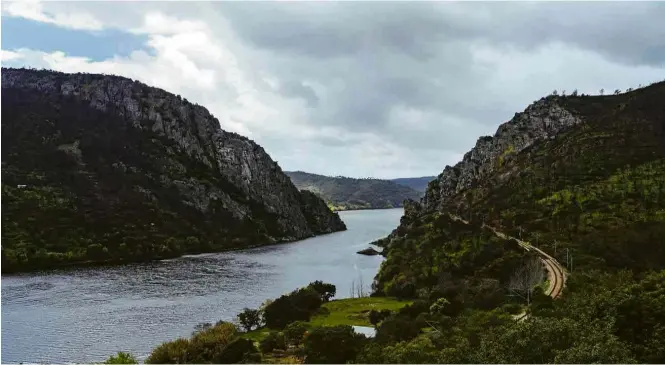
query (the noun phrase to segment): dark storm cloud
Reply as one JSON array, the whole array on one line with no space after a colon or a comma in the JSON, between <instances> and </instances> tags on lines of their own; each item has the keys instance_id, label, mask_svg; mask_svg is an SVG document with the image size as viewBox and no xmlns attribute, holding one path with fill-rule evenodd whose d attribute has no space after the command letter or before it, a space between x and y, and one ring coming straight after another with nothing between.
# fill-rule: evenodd
<instances>
[{"instance_id":1,"label":"dark storm cloud","mask_svg":"<svg viewBox=\"0 0 665 365\"><path fill-rule=\"evenodd\" d=\"M284 60L280 62L273 58L268 62L276 74L317 81L325 86L340 85L328 88L312 123L340 126L351 131L372 132L411 148L430 148L443 145L464 148L475 142L475 138L460 138L450 123L452 119L465 121L461 128L493 134L493 128L517 111L512 104L505 104L485 87L495 71L477 66L472 47L485 45L534 52L553 42L562 42L572 47L594 51L613 61L634 64L663 64L665 33L663 3L460 3L410 2L243 3L231 2L218 5L241 39ZM399 106L427 111L439 117L424 121L431 132L426 135L407 126L399 127L389 123L390 111Z\"/></svg>"}]
</instances>

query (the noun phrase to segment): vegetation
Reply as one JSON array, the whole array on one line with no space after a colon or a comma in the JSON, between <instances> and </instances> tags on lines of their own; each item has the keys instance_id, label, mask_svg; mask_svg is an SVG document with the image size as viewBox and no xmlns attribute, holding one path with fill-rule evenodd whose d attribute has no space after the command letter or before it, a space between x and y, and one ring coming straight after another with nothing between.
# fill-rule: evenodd
<instances>
[{"instance_id":1,"label":"vegetation","mask_svg":"<svg viewBox=\"0 0 665 365\"><path fill-rule=\"evenodd\" d=\"M391 181L404 186L410 187L410 188L419 192L424 193L427 189L429 183L437 177L435 176L424 176L426 177L408 178L400 178L392 179Z\"/></svg>"},{"instance_id":2,"label":"vegetation","mask_svg":"<svg viewBox=\"0 0 665 365\"><path fill-rule=\"evenodd\" d=\"M364 344L365 340L365 336L355 333L351 326L340 325L332 327L317 327L312 330L305 339L303 349L305 363L340 364L346 363L354 359Z\"/></svg>"},{"instance_id":3,"label":"vegetation","mask_svg":"<svg viewBox=\"0 0 665 365\"><path fill-rule=\"evenodd\" d=\"M259 310L247 308L244 308L243 311L238 314L237 318L242 327L247 331L251 331L255 327L260 327L262 319L261 318L261 313Z\"/></svg>"},{"instance_id":4,"label":"vegetation","mask_svg":"<svg viewBox=\"0 0 665 365\"><path fill-rule=\"evenodd\" d=\"M406 199L418 200L422 194L412 188L388 180L372 179L359 179L344 177L331 177L296 171L294 172L285 172L291 179L298 189L312 191L328 202L329 207L334 210L377 209L401 207Z\"/></svg>"},{"instance_id":5,"label":"vegetation","mask_svg":"<svg viewBox=\"0 0 665 365\"><path fill-rule=\"evenodd\" d=\"M286 224L262 202L240 189L232 176L223 175L202 161L211 161L215 165L215 157L204 151L204 157L191 155L172 139L152 131L152 120L126 120L126 111L109 103L102 111L75 97L29 88L9 88L3 82L2 113L2 273L68 266L131 262L175 257L185 254L219 251L273 243L302 236L301 229ZM343 229L343 223L325 207L325 203L312 194L302 194L293 203L299 205L312 232ZM147 115L150 108L156 108L166 119L175 118L173 111L154 103L154 89L133 83L139 107ZM24 77L34 81L47 78L59 86L66 80L77 77L102 78L94 75L74 76L48 71L26 71ZM234 214L229 205L243 207L243 214ZM193 126L182 126L182 135L192 133ZM246 139L229 132L228 138ZM224 195L225 202L215 196Z\"/></svg>"},{"instance_id":6,"label":"vegetation","mask_svg":"<svg viewBox=\"0 0 665 365\"><path fill-rule=\"evenodd\" d=\"M105 364L138 364L138 362L134 356L132 354L124 352L119 352L115 355L113 355L108 358L104 363Z\"/></svg>"},{"instance_id":7,"label":"vegetation","mask_svg":"<svg viewBox=\"0 0 665 365\"><path fill-rule=\"evenodd\" d=\"M369 363L423 363L659 363L665 361L662 341L665 325L665 247L662 243L665 226L665 108L662 102L665 92L664 82L626 94L596 97L572 95L567 97L549 96L585 121L554 138L536 144L508 159L501 155L494 172L445 201L441 211L417 211L402 218L402 224L389 239L379 241L387 257L377 275L376 294L416 298L431 305L415 317L398 313L381 321L375 339L361 351L355 361ZM564 263L570 273L562 299L553 300L543 294L544 278L532 259L512 241L498 238L484 224L516 237L520 236ZM529 317L516 323L512 316L520 312L520 303L528 304ZM469 225L454 219L446 212L453 212L471 221Z\"/></svg>"},{"instance_id":8,"label":"vegetation","mask_svg":"<svg viewBox=\"0 0 665 365\"><path fill-rule=\"evenodd\" d=\"M194 333L190 339L178 339L174 341L164 343L155 348L145 362L149 364L198 363L254 363L260 360L260 354L254 345L252 341L238 336L239 332L233 323L219 322L213 326L207 326L203 329Z\"/></svg>"}]
</instances>

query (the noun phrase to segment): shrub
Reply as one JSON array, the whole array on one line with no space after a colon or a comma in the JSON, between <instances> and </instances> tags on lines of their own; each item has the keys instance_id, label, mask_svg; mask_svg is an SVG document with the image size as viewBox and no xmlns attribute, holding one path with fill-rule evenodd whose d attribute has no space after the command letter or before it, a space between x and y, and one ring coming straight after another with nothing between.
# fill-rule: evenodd
<instances>
[{"instance_id":1,"label":"shrub","mask_svg":"<svg viewBox=\"0 0 665 365\"><path fill-rule=\"evenodd\" d=\"M104 363L105 364L138 364L138 362L134 356L132 354L123 352L119 352L115 355L113 355L108 358Z\"/></svg>"},{"instance_id":2,"label":"shrub","mask_svg":"<svg viewBox=\"0 0 665 365\"><path fill-rule=\"evenodd\" d=\"M259 347L262 353L268 353L273 351L277 349L282 350L286 350L286 344L284 336L282 333L275 331L271 331L264 339L260 341Z\"/></svg>"},{"instance_id":3,"label":"shrub","mask_svg":"<svg viewBox=\"0 0 665 365\"><path fill-rule=\"evenodd\" d=\"M317 280L309 284L308 287L316 291L320 295L322 302L328 302L331 298L335 296L336 292L336 287L332 284L322 282Z\"/></svg>"},{"instance_id":4,"label":"shrub","mask_svg":"<svg viewBox=\"0 0 665 365\"><path fill-rule=\"evenodd\" d=\"M187 363L188 359L188 353L190 345L189 340L182 338L173 341L162 343L154 349L144 363L151 364L170 364Z\"/></svg>"},{"instance_id":5,"label":"shrub","mask_svg":"<svg viewBox=\"0 0 665 365\"><path fill-rule=\"evenodd\" d=\"M363 335L355 333L351 326L337 326L333 327L319 327L312 329L304 341L304 345L303 352L305 356L305 363L316 363L343 364L354 359L365 343L366 339Z\"/></svg>"},{"instance_id":6,"label":"shrub","mask_svg":"<svg viewBox=\"0 0 665 365\"><path fill-rule=\"evenodd\" d=\"M286 340L288 344L299 346L302 341L304 336L307 331L307 326L304 322L300 321L296 321L287 325L284 330L284 335Z\"/></svg>"},{"instance_id":7,"label":"shrub","mask_svg":"<svg viewBox=\"0 0 665 365\"><path fill-rule=\"evenodd\" d=\"M227 364L238 363L260 363L261 357L252 340L241 338L236 338L225 346L224 348L215 359L210 359L214 363L223 363Z\"/></svg>"},{"instance_id":8,"label":"shrub","mask_svg":"<svg viewBox=\"0 0 665 365\"><path fill-rule=\"evenodd\" d=\"M265 323L268 328L278 329L282 329L288 324L295 321L308 321L311 317L321 305L322 301L319 293L309 287L299 289L289 294L280 297L266 306L263 314Z\"/></svg>"},{"instance_id":9,"label":"shrub","mask_svg":"<svg viewBox=\"0 0 665 365\"><path fill-rule=\"evenodd\" d=\"M404 316L395 315L385 319L378 328L376 335L376 341L384 343L390 343L410 340L421 334L422 323L413 319L404 317Z\"/></svg>"},{"instance_id":10,"label":"shrub","mask_svg":"<svg viewBox=\"0 0 665 365\"><path fill-rule=\"evenodd\" d=\"M224 362L228 356L225 352L226 347L235 339L238 332L236 326L230 323L221 321L211 327L202 326L198 331L195 331L191 339L179 339L161 344L154 349L146 361L146 363L159 364L188 363L215 363Z\"/></svg>"},{"instance_id":11,"label":"shrub","mask_svg":"<svg viewBox=\"0 0 665 365\"><path fill-rule=\"evenodd\" d=\"M389 310L385 309L380 311L372 310L370 311L368 315L370 323L376 327L383 320L391 315L393 313Z\"/></svg>"},{"instance_id":12,"label":"shrub","mask_svg":"<svg viewBox=\"0 0 665 365\"><path fill-rule=\"evenodd\" d=\"M238 320L243 328L247 331L251 331L255 327L260 326L261 322L261 314L259 310L252 309L248 308L244 308L242 312L237 315Z\"/></svg>"}]
</instances>

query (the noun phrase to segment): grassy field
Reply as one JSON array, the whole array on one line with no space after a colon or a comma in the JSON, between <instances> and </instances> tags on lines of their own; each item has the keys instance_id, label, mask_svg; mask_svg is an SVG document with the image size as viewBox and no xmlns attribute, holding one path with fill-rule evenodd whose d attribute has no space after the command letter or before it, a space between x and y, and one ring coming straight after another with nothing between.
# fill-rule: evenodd
<instances>
[{"instance_id":1,"label":"grassy field","mask_svg":"<svg viewBox=\"0 0 665 365\"><path fill-rule=\"evenodd\" d=\"M365 297L363 298L353 298L336 300L325 303L322 307L322 313L313 317L310 322L312 326L330 326L341 325L364 326L371 326L368 317L368 312L373 309L379 311L385 309L396 311L405 306L412 303L411 301L400 301L394 298L378 297Z\"/></svg>"},{"instance_id":2,"label":"grassy field","mask_svg":"<svg viewBox=\"0 0 665 365\"><path fill-rule=\"evenodd\" d=\"M392 298L380 297L366 297L362 298L354 298L335 300L329 302L322 305L321 313L314 316L309 322L310 327L345 325L358 326L371 326L368 318L368 314L372 309L380 311L385 309L396 311L405 306L412 303L412 301L403 301ZM242 334L242 337L247 338L259 342L271 331L266 328L262 328Z\"/></svg>"}]
</instances>

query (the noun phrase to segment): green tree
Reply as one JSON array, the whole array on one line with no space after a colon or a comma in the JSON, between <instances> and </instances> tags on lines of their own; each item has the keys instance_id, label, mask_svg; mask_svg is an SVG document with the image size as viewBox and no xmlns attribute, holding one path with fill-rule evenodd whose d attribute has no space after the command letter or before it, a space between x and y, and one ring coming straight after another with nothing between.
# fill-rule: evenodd
<instances>
[{"instance_id":1,"label":"green tree","mask_svg":"<svg viewBox=\"0 0 665 365\"><path fill-rule=\"evenodd\" d=\"M104 363L105 364L138 364L138 362L134 356L132 354L124 352L119 352L115 355L113 355L108 358Z\"/></svg>"},{"instance_id":2,"label":"green tree","mask_svg":"<svg viewBox=\"0 0 665 365\"><path fill-rule=\"evenodd\" d=\"M244 308L237 316L238 320L243 328L247 331L251 331L255 327L260 326L261 322L261 314L259 310L247 308Z\"/></svg>"},{"instance_id":3,"label":"green tree","mask_svg":"<svg viewBox=\"0 0 665 365\"><path fill-rule=\"evenodd\" d=\"M259 347L264 354L269 353L277 349L280 350L285 350L287 348L285 338L283 334L277 331L271 331L268 335L261 340L259 344Z\"/></svg>"},{"instance_id":4,"label":"green tree","mask_svg":"<svg viewBox=\"0 0 665 365\"><path fill-rule=\"evenodd\" d=\"M309 284L308 287L312 288L320 295L323 302L328 302L331 298L335 296L336 292L336 287L335 285L317 280Z\"/></svg>"},{"instance_id":5,"label":"green tree","mask_svg":"<svg viewBox=\"0 0 665 365\"><path fill-rule=\"evenodd\" d=\"M298 346L302 341L304 336L308 329L307 324L301 321L297 321L287 325L284 330L284 336L287 343L293 345Z\"/></svg>"},{"instance_id":6,"label":"green tree","mask_svg":"<svg viewBox=\"0 0 665 365\"><path fill-rule=\"evenodd\" d=\"M335 326L333 327L317 327L312 330L305 339L303 352L305 356L305 363L314 363L343 364L354 359L363 346L366 341L365 336L355 333L351 326Z\"/></svg>"},{"instance_id":7,"label":"green tree","mask_svg":"<svg viewBox=\"0 0 665 365\"><path fill-rule=\"evenodd\" d=\"M308 287L299 289L287 295L282 296L266 305L263 311L264 322L268 328L278 329L282 329L288 324L295 321L308 321L317 309L319 309L322 303L320 294L311 288Z\"/></svg>"}]
</instances>

